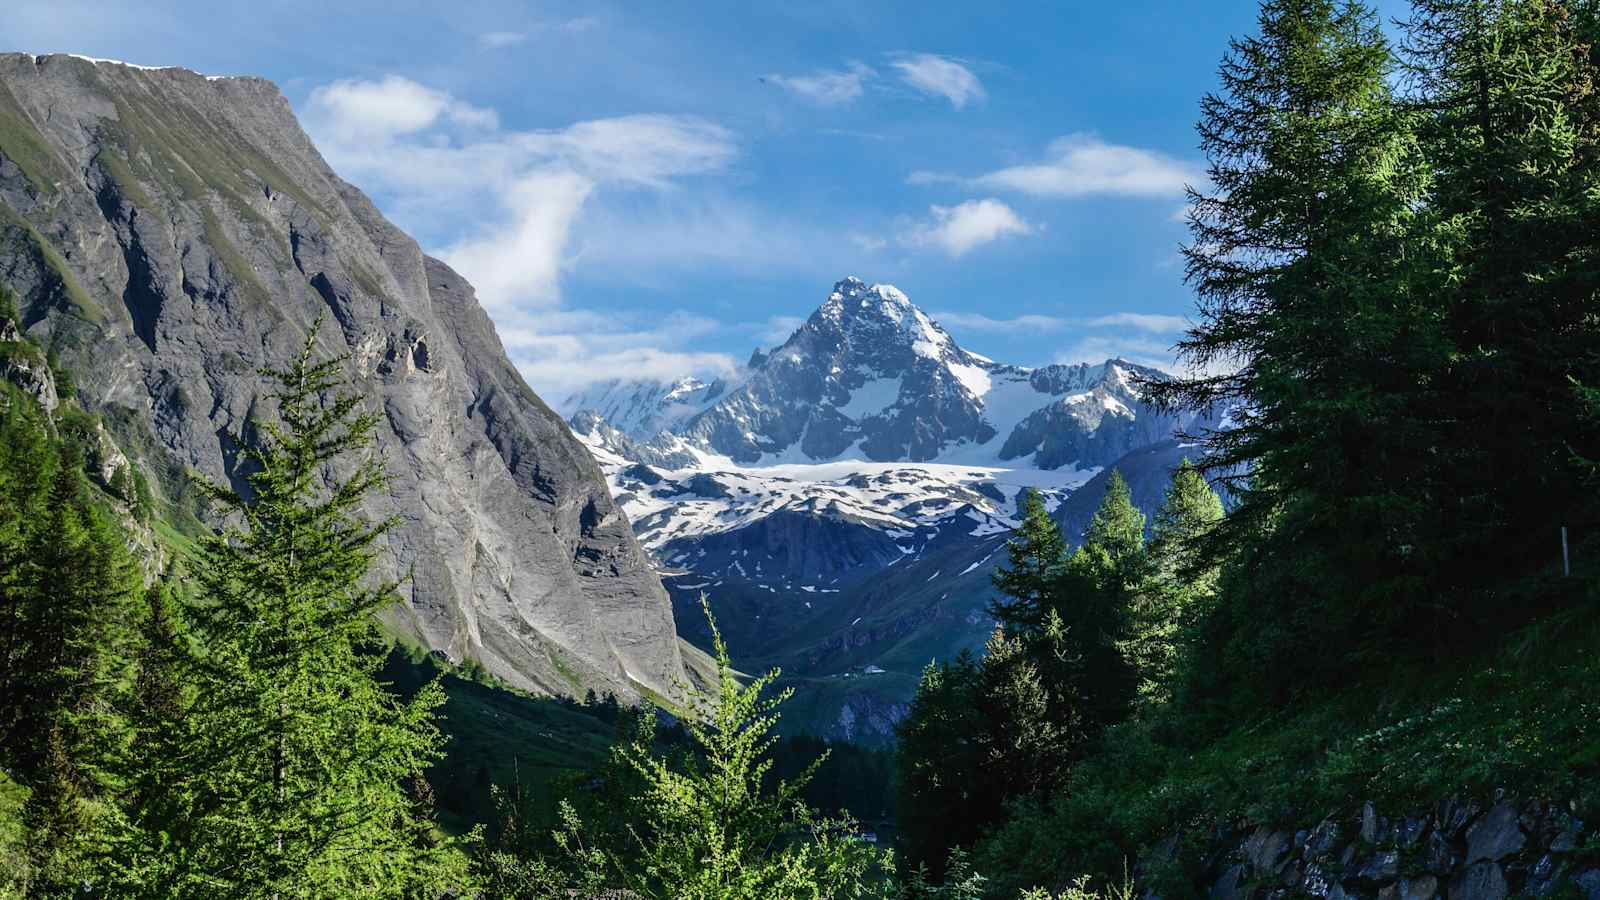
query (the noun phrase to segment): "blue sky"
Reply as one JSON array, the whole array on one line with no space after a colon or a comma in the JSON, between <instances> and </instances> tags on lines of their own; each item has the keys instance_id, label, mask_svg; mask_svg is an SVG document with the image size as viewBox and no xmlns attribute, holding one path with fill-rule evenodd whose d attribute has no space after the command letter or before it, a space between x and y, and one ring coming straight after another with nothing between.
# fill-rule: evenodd
<instances>
[{"instance_id":1,"label":"blue sky","mask_svg":"<svg viewBox=\"0 0 1600 900\"><path fill-rule=\"evenodd\" d=\"M1184 238L1182 184L1204 179L1192 126L1229 36L1252 28L1254 0L1013 3L477 3L240 2L107 4L60 0L12 0L0 14L0 46L33 52L68 52L224 74L257 74L278 82L337 171L372 194L385 212L474 281L529 382L552 402L590 378L721 371L780 339L846 274L897 284L969 348L1000 360L1030 365L1121 356L1160 361L1193 305L1175 252Z\"/></svg>"}]
</instances>

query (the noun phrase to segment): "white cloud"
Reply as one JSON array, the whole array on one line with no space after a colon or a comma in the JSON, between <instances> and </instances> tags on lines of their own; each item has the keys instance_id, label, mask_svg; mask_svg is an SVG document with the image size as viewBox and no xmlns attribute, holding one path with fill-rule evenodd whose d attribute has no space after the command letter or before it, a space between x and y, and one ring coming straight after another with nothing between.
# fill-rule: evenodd
<instances>
[{"instance_id":1,"label":"white cloud","mask_svg":"<svg viewBox=\"0 0 1600 900\"><path fill-rule=\"evenodd\" d=\"M1023 219L1007 205L991 197L980 200L970 200L953 207L930 206L931 221L916 225L901 236L901 242L907 246L936 246L953 257L960 257L976 247L1010 235L1024 235L1033 233L1038 229Z\"/></svg>"},{"instance_id":2,"label":"white cloud","mask_svg":"<svg viewBox=\"0 0 1600 900\"><path fill-rule=\"evenodd\" d=\"M673 312L651 328L637 328L625 318L562 311L545 314L531 314L509 322L496 322L510 359L546 399L566 397L586 385L626 373L627 377L669 379L689 374L712 377L733 374L740 365L730 354L684 350L685 343L720 329L721 325L713 320L681 312Z\"/></svg>"},{"instance_id":3,"label":"white cloud","mask_svg":"<svg viewBox=\"0 0 1600 900\"><path fill-rule=\"evenodd\" d=\"M1077 197L1099 195L1181 197L1187 185L1204 185L1205 174L1199 166L1156 151L1109 143L1091 134L1080 133L1066 136L1051 142L1042 162L1004 168L970 179L935 173L916 173L909 180L914 183L965 181L982 188L1008 190L1036 196L1057 197Z\"/></svg>"},{"instance_id":4,"label":"white cloud","mask_svg":"<svg viewBox=\"0 0 1600 900\"><path fill-rule=\"evenodd\" d=\"M858 62L853 62L845 70L823 70L806 76L789 76L774 74L766 76L766 80L776 84L803 99L821 106L837 106L849 104L862 96L865 82L876 75L875 69Z\"/></svg>"},{"instance_id":5,"label":"white cloud","mask_svg":"<svg viewBox=\"0 0 1600 900\"><path fill-rule=\"evenodd\" d=\"M567 20L536 23L527 31L496 30L478 35L478 41L484 47L490 49L502 49L522 44L528 41L531 36L530 32L573 34L599 26L600 20L593 16L584 16Z\"/></svg>"},{"instance_id":6,"label":"white cloud","mask_svg":"<svg viewBox=\"0 0 1600 900\"><path fill-rule=\"evenodd\" d=\"M572 172L544 172L525 175L500 196L508 218L481 233L442 249L441 258L468 278L490 310L530 302L548 302L559 298L559 281L573 224L595 186L591 180Z\"/></svg>"},{"instance_id":7,"label":"white cloud","mask_svg":"<svg viewBox=\"0 0 1600 900\"><path fill-rule=\"evenodd\" d=\"M342 80L315 89L310 97L307 115L309 129L320 132L338 142L379 142L425 130L445 120L457 125L476 128L495 128L498 122L495 112L456 100L447 93L431 89L403 77L390 75L376 81Z\"/></svg>"},{"instance_id":8,"label":"white cloud","mask_svg":"<svg viewBox=\"0 0 1600 900\"><path fill-rule=\"evenodd\" d=\"M928 53L921 53L903 57L890 63L900 74L902 80L911 87L927 95L944 97L958 110L963 108L970 102L980 102L985 99L986 93L979 79L968 67L952 59Z\"/></svg>"},{"instance_id":9,"label":"white cloud","mask_svg":"<svg viewBox=\"0 0 1600 900\"><path fill-rule=\"evenodd\" d=\"M526 41L528 36L525 32L495 31L479 35L479 42L485 47L491 49L501 49L520 44Z\"/></svg>"},{"instance_id":10,"label":"white cloud","mask_svg":"<svg viewBox=\"0 0 1600 900\"><path fill-rule=\"evenodd\" d=\"M595 316L561 308L561 284L579 259L603 259L616 268L654 265L692 253L691 241L754 252L749 235L786 230L732 211L720 218L707 207L724 208L685 188L728 170L740 153L734 134L711 122L688 116L640 115L586 121L555 129L514 131L500 128L494 113L396 75L374 80L338 82L313 90L302 118L333 168L376 195L386 211L471 282L494 319L511 356L538 391L548 393L621 371L640 374L731 371L734 362L725 354L688 352L683 344L717 323L678 315L638 329L626 315Z\"/></svg>"},{"instance_id":11,"label":"white cloud","mask_svg":"<svg viewBox=\"0 0 1600 900\"><path fill-rule=\"evenodd\" d=\"M1181 316L1121 312L1091 318L1084 323L1092 327L1128 327L1141 331L1160 334L1182 333L1189 328L1189 320Z\"/></svg>"},{"instance_id":12,"label":"white cloud","mask_svg":"<svg viewBox=\"0 0 1600 900\"><path fill-rule=\"evenodd\" d=\"M978 313L945 311L932 314L934 318L946 326L969 331L991 333L1034 333L1059 331L1064 329L1129 331L1146 334L1178 334L1186 331L1190 323L1182 316L1125 312L1112 313L1086 318L1053 316L1038 314L1025 314L1010 318L998 319ZM1117 338L1100 334L1094 340L1113 341Z\"/></svg>"}]
</instances>

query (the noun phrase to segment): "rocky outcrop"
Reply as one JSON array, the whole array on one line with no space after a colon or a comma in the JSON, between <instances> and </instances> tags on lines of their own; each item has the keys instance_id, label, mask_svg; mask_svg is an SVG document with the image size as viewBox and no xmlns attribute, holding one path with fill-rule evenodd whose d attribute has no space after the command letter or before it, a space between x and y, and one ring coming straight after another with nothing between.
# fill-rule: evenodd
<instances>
[{"instance_id":1,"label":"rocky outcrop","mask_svg":"<svg viewBox=\"0 0 1600 900\"><path fill-rule=\"evenodd\" d=\"M396 517L379 575L413 574L388 625L456 659L472 657L515 686L548 693L670 691L684 673L668 599L591 457L515 371L470 285L384 218L363 194L334 174L301 130L278 88L255 78L209 78L180 69L151 70L66 56L0 55L0 277L20 294L22 321L37 343L55 348L76 376L80 402L112 425L123 447L153 448L152 473L192 471L242 487L231 436L270 412L258 368L284 362L315 326L323 353L345 356L350 381L380 421L376 445L393 481L364 511L373 518Z\"/></svg>"},{"instance_id":2,"label":"rocky outcrop","mask_svg":"<svg viewBox=\"0 0 1600 900\"><path fill-rule=\"evenodd\" d=\"M21 334L15 322L9 319L0 319L0 379L10 382L35 400L47 415L53 414L60 405L57 387L46 357Z\"/></svg>"},{"instance_id":3,"label":"rocky outcrop","mask_svg":"<svg viewBox=\"0 0 1600 900\"><path fill-rule=\"evenodd\" d=\"M1509 897L1561 897L1600 900L1600 860L1593 849L1600 831L1575 817L1570 806L1541 800L1502 798L1488 802L1453 798L1408 815L1384 816L1368 802L1356 816L1330 817L1311 828L1255 827L1242 837L1217 834L1217 844L1224 847L1206 867L1202 889L1213 900L1250 900L1307 896L1339 900L1370 897L1374 900L1504 900ZM1158 848L1141 866L1147 876L1172 859L1175 841Z\"/></svg>"}]
</instances>

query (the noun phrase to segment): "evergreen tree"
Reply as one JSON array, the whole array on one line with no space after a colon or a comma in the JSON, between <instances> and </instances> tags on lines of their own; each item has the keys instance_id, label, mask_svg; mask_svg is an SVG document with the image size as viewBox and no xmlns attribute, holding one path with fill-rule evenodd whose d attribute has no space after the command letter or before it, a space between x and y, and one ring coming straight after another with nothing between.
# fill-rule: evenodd
<instances>
[{"instance_id":1,"label":"evergreen tree","mask_svg":"<svg viewBox=\"0 0 1600 900\"><path fill-rule=\"evenodd\" d=\"M1084 726L1074 667L1067 664L1063 627L1053 610L1038 634L1008 635L1003 628L997 628L986 646L979 674L977 704L982 717L981 739L986 753L981 772L986 773L990 798L998 802L1039 794L1060 785L1084 738Z\"/></svg>"},{"instance_id":2,"label":"evergreen tree","mask_svg":"<svg viewBox=\"0 0 1600 900\"><path fill-rule=\"evenodd\" d=\"M1434 628L1498 629L1507 610L1482 589L1504 581L1508 559L1545 567L1556 558L1552 538L1563 524L1585 534L1600 517L1576 486L1582 476L1572 457L1600 453L1600 425L1574 408L1570 383L1600 381L1600 104L1593 47L1595 4L1535 0L1417 0L1405 30L1414 104L1426 113L1425 146L1439 173L1431 200L1448 229L1443 232L1453 270L1443 297L1445 327L1460 351L1445 378L1438 439L1440 500L1450 505L1450 522L1428 553L1453 604Z\"/></svg>"},{"instance_id":3,"label":"evergreen tree","mask_svg":"<svg viewBox=\"0 0 1600 900\"><path fill-rule=\"evenodd\" d=\"M1270 0L1262 4L1258 35L1234 41L1220 71L1221 92L1204 98L1199 132L1210 162L1211 190L1193 195L1187 275L1199 295L1201 322L1179 346L1186 361L1209 374L1148 385L1151 397L1170 406L1229 411L1230 427L1203 435L1208 451L1201 465L1225 480L1239 505L1203 545L1208 566L1246 547L1274 559L1237 583L1241 632L1224 637L1218 651L1243 664L1239 685L1261 684L1273 695L1344 672L1351 654L1376 651L1435 599L1424 583L1429 571L1417 551L1445 522L1436 500L1433 412L1440 404L1439 377L1454 350L1441 328L1436 286L1448 277L1428 199L1431 173L1416 136L1416 115L1394 98L1395 57L1371 8L1357 0Z\"/></svg>"},{"instance_id":4,"label":"evergreen tree","mask_svg":"<svg viewBox=\"0 0 1600 900\"><path fill-rule=\"evenodd\" d=\"M1133 605L1147 578L1149 562L1145 547L1145 517L1132 502L1131 492L1121 474L1113 469L1101 503L1085 533L1084 541L1068 560L1054 603L1065 633L1065 654L1077 661L1085 714L1091 723L1104 726L1121 720L1127 713L1134 694L1137 678L1121 647L1130 627Z\"/></svg>"},{"instance_id":5,"label":"evergreen tree","mask_svg":"<svg viewBox=\"0 0 1600 900\"><path fill-rule=\"evenodd\" d=\"M1171 698L1184 627L1192 621L1196 605L1209 599L1216 592L1217 568L1204 564L1199 545L1225 516L1221 500L1196 468L1185 458L1173 473L1170 485L1154 518L1150 554L1149 579L1133 598L1127 638L1122 642L1123 655L1137 674L1139 698L1145 703L1159 703Z\"/></svg>"},{"instance_id":6,"label":"evergreen tree","mask_svg":"<svg viewBox=\"0 0 1600 900\"><path fill-rule=\"evenodd\" d=\"M950 848L971 845L1000 807L1000 799L990 794L986 765L985 724L979 708L980 668L969 652L964 651L953 660L930 664L925 669L906 715L895 725L901 873L907 874L923 869L936 881L941 879Z\"/></svg>"},{"instance_id":7,"label":"evergreen tree","mask_svg":"<svg viewBox=\"0 0 1600 900\"><path fill-rule=\"evenodd\" d=\"M1039 627L1061 576L1066 559L1066 546L1058 524L1051 516L1037 491L1030 488L1023 493L1020 501L1021 523L1006 547L1010 568L998 568L992 575L993 585L1009 599L992 601L989 612L998 620L1013 628L1033 629Z\"/></svg>"},{"instance_id":8,"label":"evergreen tree","mask_svg":"<svg viewBox=\"0 0 1600 900\"><path fill-rule=\"evenodd\" d=\"M786 900L790 898L843 898L877 896L877 870L886 861L854 838L852 821L824 821L800 799L802 790L823 760L818 758L797 779L769 781L779 705L792 695L792 689L763 697L778 673L775 669L742 686L706 601L701 599L712 636L718 672L716 694L693 693L683 723L696 752L677 760L656 748L653 715L643 717L635 739L616 748L617 760L640 776L644 788L632 801L632 819L625 847L614 849L598 846L568 809L568 825L557 837L564 849L608 885L625 887L639 896L707 900ZM580 886L593 891L595 882Z\"/></svg>"},{"instance_id":9,"label":"evergreen tree","mask_svg":"<svg viewBox=\"0 0 1600 900\"><path fill-rule=\"evenodd\" d=\"M172 886L184 883L190 863L192 826L196 815L193 776L200 764L195 755L196 737L190 732L189 709L192 699L187 677L194 662L190 657L180 604L175 601L165 578L145 591L145 613L134 658L134 684L126 707L132 737L121 767L124 772L123 797L109 862L116 893L124 897L169 897Z\"/></svg>"},{"instance_id":10,"label":"evergreen tree","mask_svg":"<svg viewBox=\"0 0 1600 900\"><path fill-rule=\"evenodd\" d=\"M209 485L209 494L234 524L206 541L198 576L202 596L194 607L202 657L195 671L195 700L188 714L200 768L195 777L196 811L184 851L194 863L175 892L183 896L290 897L390 897L437 894L464 886L454 849L421 847L416 835L430 824L416 820L404 782L441 755L434 710L443 698L436 681L403 705L375 677L384 659L373 615L394 600L394 584L372 584L367 578L375 547L390 524L366 525L356 512L363 499L385 482L379 461L368 450L376 421L352 395L335 393L343 360L314 362L316 328L287 370L262 372L275 383L279 422L256 422L256 439L243 446L248 494Z\"/></svg>"}]
</instances>

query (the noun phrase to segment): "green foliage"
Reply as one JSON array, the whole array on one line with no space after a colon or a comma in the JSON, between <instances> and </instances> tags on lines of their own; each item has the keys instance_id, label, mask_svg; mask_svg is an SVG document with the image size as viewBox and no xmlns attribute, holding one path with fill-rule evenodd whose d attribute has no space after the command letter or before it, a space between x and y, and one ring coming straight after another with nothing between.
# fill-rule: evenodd
<instances>
[{"instance_id":1,"label":"green foliage","mask_svg":"<svg viewBox=\"0 0 1600 900\"><path fill-rule=\"evenodd\" d=\"M655 715L648 711L632 720L631 736L617 745L608 775L624 804L609 824L582 820L573 805L563 804L562 826L553 836L558 853L554 862L494 849L485 857L486 879L510 896L568 896L569 889L591 894L604 888L624 888L640 896L670 898L813 898L882 896L887 887L879 877L888 860L855 838L852 820L824 820L801 800L804 784L816 773L819 759L794 779L769 781L779 706L790 692L763 696L778 674L774 670L743 685L734 674L726 645L711 620L717 667L716 693L691 693L684 722L690 752L662 752L656 740ZM515 797L510 797L506 809L515 816Z\"/></svg>"},{"instance_id":2,"label":"green foliage","mask_svg":"<svg viewBox=\"0 0 1600 900\"><path fill-rule=\"evenodd\" d=\"M1006 544L1009 566L997 568L992 576L995 588L1008 599L993 601L990 612L996 619L1014 628L1037 628L1042 624L1046 610L1052 606L1053 592L1062 575L1067 555L1067 548L1059 526L1050 515L1038 493L1028 488L1020 500L1020 525Z\"/></svg>"},{"instance_id":3,"label":"green foliage","mask_svg":"<svg viewBox=\"0 0 1600 900\"><path fill-rule=\"evenodd\" d=\"M343 361L314 362L315 338L310 338L287 370L263 372L277 383L278 422L261 421L242 450L250 490L247 497L213 484L208 491L233 525L205 541L197 575L202 598L191 610L203 659L194 669L195 700L187 712L194 756L204 762L192 778L193 810L182 818L188 833L177 838L185 864L172 889L183 896L401 896L460 888L466 881L455 847L430 842L431 823L420 819L404 785L441 755L434 713L443 696L435 682L402 703L374 677L383 660L372 613L393 601L393 584L372 584L366 579L376 543L389 524L367 525L355 513L362 501L385 482L380 463L366 451L376 421L353 396L335 393Z\"/></svg>"},{"instance_id":4,"label":"green foliage","mask_svg":"<svg viewBox=\"0 0 1600 900\"><path fill-rule=\"evenodd\" d=\"M1164 703L1171 698L1179 673L1179 659L1185 646L1195 646L1186 638L1215 595L1218 576L1216 568L1207 566L1200 545L1225 517L1221 501L1201 474L1186 458L1173 473L1172 481L1157 512L1149 552L1149 566L1145 583L1136 591L1129 610L1129 626L1119 648L1137 677L1139 701L1146 706Z\"/></svg>"},{"instance_id":5,"label":"green foliage","mask_svg":"<svg viewBox=\"0 0 1600 900\"><path fill-rule=\"evenodd\" d=\"M952 661L929 663L905 717L896 725L901 865L904 873L927 869L940 878L950 848L970 845L995 818L1004 799L989 793L980 741L985 729L978 704L980 668L970 654L964 653Z\"/></svg>"},{"instance_id":6,"label":"green foliage","mask_svg":"<svg viewBox=\"0 0 1600 900\"><path fill-rule=\"evenodd\" d=\"M133 631L138 583L121 534L99 507L81 472L81 456L73 445L55 437L40 407L12 386L0 383L0 766L31 788L16 825L24 831L25 889L30 897L69 894L79 883L103 883L92 862L104 845L107 805L120 787L116 765L129 734L120 710Z\"/></svg>"}]
</instances>

